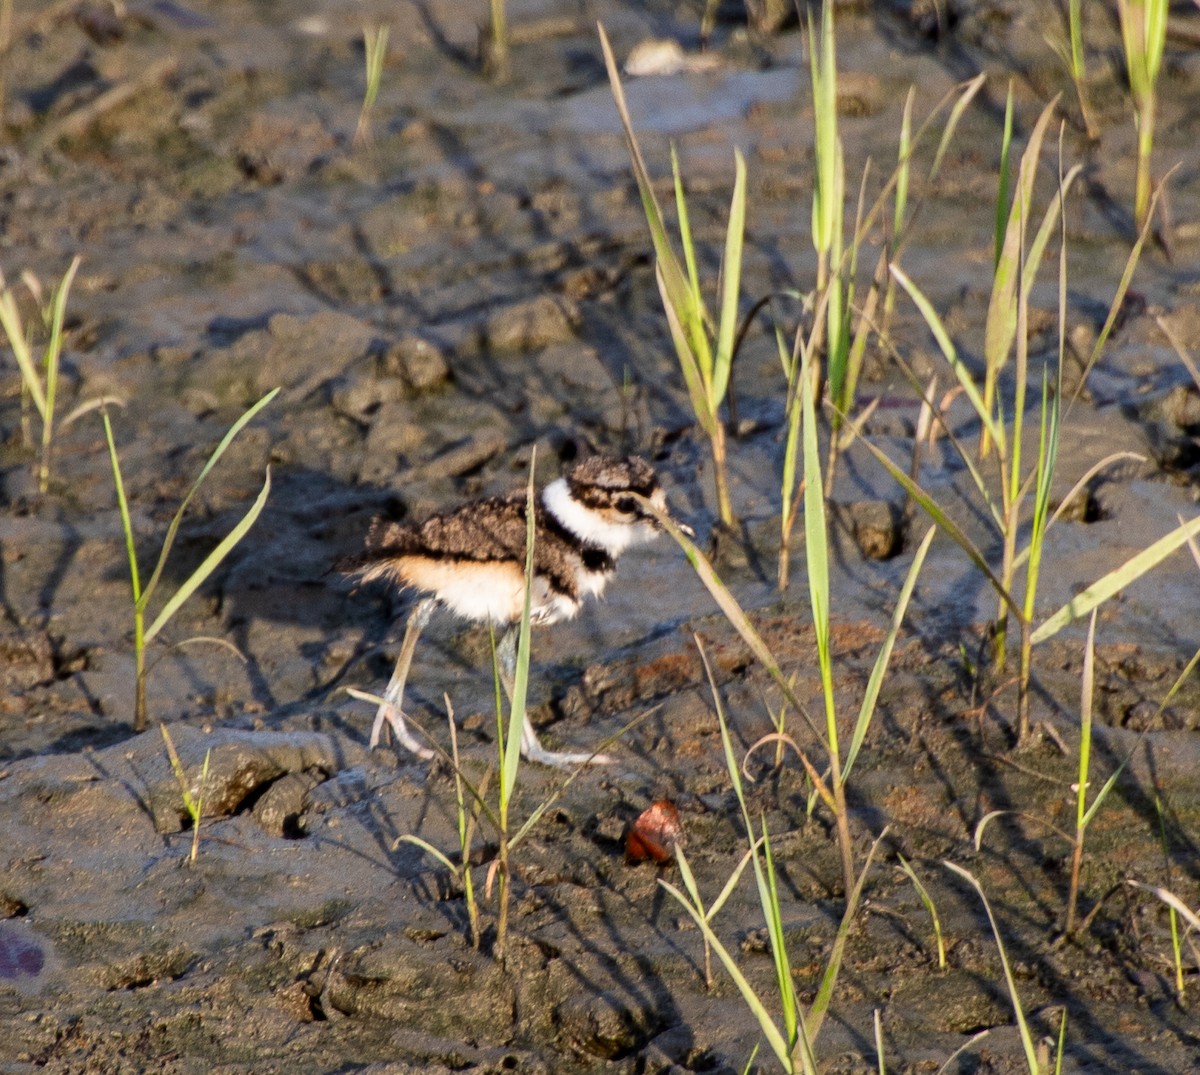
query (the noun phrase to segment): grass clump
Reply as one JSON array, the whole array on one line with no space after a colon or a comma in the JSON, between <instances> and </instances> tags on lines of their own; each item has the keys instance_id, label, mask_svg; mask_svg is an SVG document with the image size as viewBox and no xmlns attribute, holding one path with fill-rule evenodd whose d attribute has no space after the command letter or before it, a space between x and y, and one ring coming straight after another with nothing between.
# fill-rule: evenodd
<instances>
[{"instance_id":1,"label":"grass clump","mask_svg":"<svg viewBox=\"0 0 1200 1075\"><path fill-rule=\"evenodd\" d=\"M879 695L909 601L935 532L931 527L920 544L896 602L891 625L878 654L853 727L849 747L844 753L841 747L830 638L830 557L820 455L816 429L815 386L811 368L806 361L800 377L803 419L802 432L804 449L806 550L810 589L810 609L815 631L825 719L823 728L811 717L766 644L707 559L671 519L643 497L637 500L681 547L702 582L729 621L775 681L788 705L800 715L825 755L815 763L793 737L769 736L771 741L786 741L797 753L819 797L833 817L842 866L844 891L850 894L857 881L846 791L849 775L873 719Z\"/></svg>"},{"instance_id":2,"label":"grass clump","mask_svg":"<svg viewBox=\"0 0 1200 1075\"><path fill-rule=\"evenodd\" d=\"M149 669L146 664L146 648L183 604L212 573L254 524L262 510L270 493L271 481L269 467L258 496L245 515L183 582L147 627L146 621L149 604L157 588L186 510L200 486L242 428L279 393L278 387L269 392L238 419L218 444L176 511L169 525L153 570L147 582L142 584L132 523L111 422L106 410L102 416L125 541L130 574L134 625L135 683L134 730L138 732L145 730L147 718L146 682Z\"/></svg>"},{"instance_id":3,"label":"grass clump","mask_svg":"<svg viewBox=\"0 0 1200 1075\"><path fill-rule=\"evenodd\" d=\"M996 481L990 482L967 448L955 437L940 414L935 415L970 474L1000 547L999 563L992 562L952 519L951 506L938 502L920 486L915 473L906 473L869 442L863 442L912 498L964 551L992 586L999 600L991 647L997 670L1005 671L1011 622L1016 622L1019 639L1017 741L1025 744L1030 732L1029 703L1032 649L1140 577L1200 530L1200 519L1184 524L1093 584L1035 627L1036 603L1047 534L1066 506L1101 471L1130 453L1113 453L1091 467L1051 512L1062 415L1062 372L1066 347L1067 249L1061 210L1079 165L1059 174L1057 191L1031 238L1027 226L1033 214L1033 180L1054 103L1040 115L1022 158L1008 211L998 217L996 265L985 328L983 380L967 366L932 303L902 269L892 266L892 273L920 311L980 425L979 458L995 458ZM1027 417L1027 391L1030 380L1028 337L1029 293L1055 227L1060 230L1058 270L1058 345L1056 361L1042 369L1036 457L1028 468L1021 459ZM1129 256L1106 321L1086 366L1084 378L1104 347L1139 259L1146 232L1145 228ZM1001 376L1013 357L1013 397L1006 401L1000 392ZM1023 586L1018 586L1018 573L1024 568Z\"/></svg>"},{"instance_id":4,"label":"grass clump","mask_svg":"<svg viewBox=\"0 0 1200 1075\"><path fill-rule=\"evenodd\" d=\"M189 858L189 862L195 862L198 855L201 821L208 781L211 753L211 749L206 750L200 772L195 781L189 780L166 724L160 722L160 729L173 773L177 781L186 813L191 822L193 835Z\"/></svg>"},{"instance_id":5,"label":"grass clump","mask_svg":"<svg viewBox=\"0 0 1200 1075\"><path fill-rule=\"evenodd\" d=\"M386 24L371 28L364 28L363 33L365 72L365 88L353 142L356 147L370 146L373 141L370 122L370 113L374 106L382 81L383 70L386 59L390 29Z\"/></svg>"},{"instance_id":6,"label":"grass clump","mask_svg":"<svg viewBox=\"0 0 1200 1075\"><path fill-rule=\"evenodd\" d=\"M35 446L26 407L32 402L41 424L37 463L35 469L39 492L45 494L50 488L56 419L66 303L82 258L76 255L49 298L45 299L40 282L30 273L23 274L23 281L36 303L45 340L40 360L35 360L33 350L33 326L25 327L15 293L0 272L0 323L19 369L22 381L22 437L27 448ZM60 423L63 429L83 415L107 403L121 403L114 396L86 401L66 415Z\"/></svg>"},{"instance_id":7,"label":"grass clump","mask_svg":"<svg viewBox=\"0 0 1200 1075\"><path fill-rule=\"evenodd\" d=\"M705 945L706 973L711 981L709 950L715 952L755 1019L771 1051L784 1072L814 1075L818 1069L814 1047L836 986L851 927L857 915L865 880L887 829L873 842L861 870L847 891L843 915L815 997L806 1012L797 993L783 923L783 909L777 871L765 818L755 823L747 806L740 765L734 750L725 713L707 656L697 640L717 713L727 770L738 801L750 848L712 905L706 909L693 873L681 845L674 849L686 893L662 878L658 883L681 905L702 933ZM766 926L775 974L776 997L769 1001L760 995L746 978L737 961L712 928L712 920L739 881L748 857L753 869L755 883ZM770 1009L778 1007L780 1022Z\"/></svg>"},{"instance_id":8,"label":"grass clump","mask_svg":"<svg viewBox=\"0 0 1200 1075\"><path fill-rule=\"evenodd\" d=\"M1143 228L1150 218L1151 188L1151 162L1157 110L1157 81L1161 69L1166 40L1169 0L1117 0L1126 70L1135 111L1138 138L1134 204L1136 225Z\"/></svg>"},{"instance_id":9,"label":"grass clump","mask_svg":"<svg viewBox=\"0 0 1200 1075\"><path fill-rule=\"evenodd\" d=\"M619 112L654 249L656 261L656 277L673 342L695 416L710 444L718 517L724 527L733 527L734 519L727 474L727 437L722 408L728 390L736 346L742 335L739 331L740 282L746 211L746 170L743 155L735 150L735 176L720 277L718 317L714 322L703 296L684 187L677 154L672 149L672 169L677 217L683 256L681 262L667 234L664 217L634 133L612 50L603 27L599 28L600 39L614 97Z\"/></svg>"}]
</instances>

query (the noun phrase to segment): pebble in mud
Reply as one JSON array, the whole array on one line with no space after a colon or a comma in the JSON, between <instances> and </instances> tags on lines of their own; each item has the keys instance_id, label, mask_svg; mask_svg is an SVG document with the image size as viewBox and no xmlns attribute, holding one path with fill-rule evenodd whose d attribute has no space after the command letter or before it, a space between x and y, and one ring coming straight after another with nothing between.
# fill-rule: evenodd
<instances>
[{"instance_id":1,"label":"pebble in mud","mask_svg":"<svg viewBox=\"0 0 1200 1075\"><path fill-rule=\"evenodd\" d=\"M484 328L484 336L489 349L496 352L520 352L540 349L555 343L564 343L575 339L577 334L578 312L564 301L548 295L541 295L506 307L489 316Z\"/></svg>"},{"instance_id":2,"label":"pebble in mud","mask_svg":"<svg viewBox=\"0 0 1200 1075\"><path fill-rule=\"evenodd\" d=\"M861 553L871 560L887 560L897 555L904 549L904 530L902 513L896 506L886 501L876 500L862 500L849 505L844 508L851 531Z\"/></svg>"}]
</instances>

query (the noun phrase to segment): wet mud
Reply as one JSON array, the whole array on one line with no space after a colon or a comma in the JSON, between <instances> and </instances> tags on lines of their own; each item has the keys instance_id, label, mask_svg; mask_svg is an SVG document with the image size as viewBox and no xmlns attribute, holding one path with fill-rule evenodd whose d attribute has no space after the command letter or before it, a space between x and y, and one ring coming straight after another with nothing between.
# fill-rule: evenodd
<instances>
[{"instance_id":1,"label":"wet mud","mask_svg":"<svg viewBox=\"0 0 1200 1075\"><path fill-rule=\"evenodd\" d=\"M283 391L235 441L190 505L160 585L171 593L243 515L271 470L271 496L257 524L150 648L149 730L135 735L133 626L124 542L101 421L94 411L57 431L49 492L39 492L16 364L0 362L0 1072L742 1072L761 1033L721 967L706 984L702 935L659 882L681 883L676 865L626 859L626 830L655 801L673 802L701 892L715 898L747 847L696 640L702 641L741 750L772 730L780 694L669 540L627 554L604 601L535 638L531 701L541 737L555 749L592 749L621 730L615 765L587 770L561 792L517 852L507 961L494 960L495 900L482 896L484 940L473 949L462 884L404 835L455 853L455 787L446 769L366 746L373 710L344 691L385 684L412 599L349 584L330 568L360 547L372 516L411 517L524 484L535 450L540 481L594 450L646 456L813 713L822 711L801 538L786 594L775 589L785 388L772 332L760 318L736 363L730 454L737 533L717 534L708 449L687 403L655 284L650 245L593 25L601 17L621 57L649 38L673 38L695 55L701 5L515 6L512 80L493 86L477 70L478 10L460 5L190 3L16 4L11 45L0 59L5 140L0 149L0 268L24 299L23 269L51 288L76 253L84 259L69 300L59 411L107 395L144 573L209 452L244 409L276 385ZM1085 628L1076 623L1034 651L1033 744L1015 750L1016 680L987 657L996 597L956 545L939 536L922 573L848 791L858 862L886 827L817 1050L822 1072L876 1072L876 1011L891 1072L965 1073L1027 1071L996 942L977 894L942 863L968 867L987 891L1035 1040L1054 1040L1066 1014L1065 1072L1179 1073L1200 1069L1195 935L1183 942L1184 1000L1177 998L1168 909L1130 879L1200 902L1200 697L1194 678L1166 697L1200 643L1194 600L1200 570L1185 549L1100 609L1097 633L1093 782L1128 764L1088 830L1077 935L1064 940ZM1004 98L1011 78L1021 140L1050 96L1062 92L1064 159L1086 166L1065 217L1070 247L1067 378L1077 384L1132 245L1134 130L1112 21L1089 21L1099 142L1082 137L1069 82L1045 39L1054 4L960 3L839 7L843 139L850 183L889 171L909 86L920 118L954 85L986 71L903 257L907 272L926 290L972 364L982 351ZM1197 11L1180 7L1167 50L1155 170L1179 163L1161 236L1148 243L1117 330L1065 419L1056 496L1110 452L1136 453L1095 477L1049 536L1038 608L1045 614L1195 512L1200 394L1161 328L1192 344L1200 335ZM630 106L652 172L669 195L669 145L678 145L706 279L717 275L736 145L749 160L745 296L813 288L810 218L812 115L801 34L750 34L723 8L711 45L717 60L627 81ZM831 488L835 688L847 736L925 521L861 445L849 446ZM811 1003L846 900L832 825L793 755L760 748L749 762L748 807L770 830L796 989ZM488 635L441 619L423 637L409 682L408 711L445 747L448 695L467 772L480 777L496 754ZM878 400L863 432L904 466L911 459L920 401L883 353L870 355L860 401ZM751 983L771 997L774 970L749 873L713 922ZM921 477L990 556L1001 554L971 480L945 437L926 451ZM363 92L362 24L392 26L369 144L353 144ZM891 332L919 377L951 378L917 312L900 300ZM1033 291L1034 363L1056 355L1056 283L1049 272ZM193 783L207 763L199 847L159 722ZM562 783L557 772L525 767L513 816L525 818ZM482 821L473 841L473 878L482 895L496 838ZM920 876L937 908L946 951L940 967L932 922L899 857ZM977 435L961 398L947 412L963 439ZM793 712L787 730L809 750L816 741ZM755 1070L777 1070L761 1046Z\"/></svg>"}]
</instances>

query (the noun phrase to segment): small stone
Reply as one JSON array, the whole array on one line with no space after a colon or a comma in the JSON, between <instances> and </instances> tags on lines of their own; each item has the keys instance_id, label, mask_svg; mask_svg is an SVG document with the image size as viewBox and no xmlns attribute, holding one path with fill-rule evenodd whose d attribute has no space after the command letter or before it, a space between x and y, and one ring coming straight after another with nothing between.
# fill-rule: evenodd
<instances>
[{"instance_id":1,"label":"small stone","mask_svg":"<svg viewBox=\"0 0 1200 1075\"><path fill-rule=\"evenodd\" d=\"M401 338L386 349L381 360L381 372L388 376L399 377L416 392L425 392L451 379L451 371L443 351L435 344L420 336L410 335Z\"/></svg>"},{"instance_id":2,"label":"small stone","mask_svg":"<svg viewBox=\"0 0 1200 1075\"><path fill-rule=\"evenodd\" d=\"M491 350L499 352L529 351L543 348L555 343L564 343L576 339L577 312L564 301L548 295L542 295L506 307L491 315L485 324L484 333L487 345Z\"/></svg>"},{"instance_id":3,"label":"small stone","mask_svg":"<svg viewBox=\"0 0 1200 1075\"><path fill-rule=\"evenodd\" d=\"M886 560L896 556L903 548L904 529L900 511L887 501L875 500L863 500L850 505L846 509L855 541L863 555L869 559Z\"/></svg>"},{"instance_id":4,"label":"small stone","mask_svg":"<svg viewBox=\"0 0 1200 1075\"><path fill-rule=\"evenodd\" d=\"M274 781L255 804L252 813L265 832L272 836L292 838L303 835L301 817L304 812L308 793L325 779L323 774L315 769L287 774Z\"/></svg>"}]
</instances>

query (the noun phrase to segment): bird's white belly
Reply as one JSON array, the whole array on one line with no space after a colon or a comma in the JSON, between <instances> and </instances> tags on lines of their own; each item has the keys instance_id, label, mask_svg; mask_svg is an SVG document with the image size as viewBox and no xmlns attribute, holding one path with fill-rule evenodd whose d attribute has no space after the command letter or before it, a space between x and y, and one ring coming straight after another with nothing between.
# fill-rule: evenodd
<instances>
[{"instance_id":1,"label":"bird's white belly","mask_svg":"<svg viewBox=\"0 0 1200 1075\"><path fill-rule=\"evenodd\" d=\"M509 624L520 621L524 603L524 574L515 564L499 562L462 564L414 557L404 564L403 577L414 588L434 593L452 613L470 621ZM573 617L579 609L578 602L565 595L553 591L544 580L535 577L531 599L531 621L545 625Z\"/></svg>"}]
</instances>

